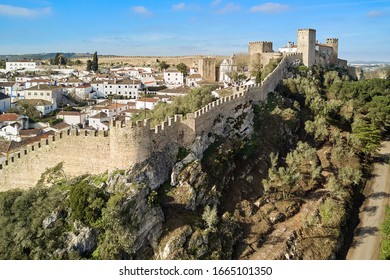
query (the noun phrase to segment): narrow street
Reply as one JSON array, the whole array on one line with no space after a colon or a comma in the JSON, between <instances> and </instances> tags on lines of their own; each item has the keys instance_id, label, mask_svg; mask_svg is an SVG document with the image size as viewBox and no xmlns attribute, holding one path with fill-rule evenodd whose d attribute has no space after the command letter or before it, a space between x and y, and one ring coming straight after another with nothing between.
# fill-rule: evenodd
<instances>
[{"instance_id":1,"label":"narrow street","mask_svg":"<svg viewBox=\"0 0 390 280\"><path fill-rule=\"evenodd\" d=\"M354 233L353 241L346 257L347 260L377 260L379 257L381 240L382 236L380 231L380 227L385 218L386 205L388 205L390 201L390 168L388 161L390 154L390 140L382 143L380 154L380 156L385 160L374 164L373 178L368 182L364 191L364 194L366 198L360 209L359 218L360 222Z\"/></svg>"}]
</instances>

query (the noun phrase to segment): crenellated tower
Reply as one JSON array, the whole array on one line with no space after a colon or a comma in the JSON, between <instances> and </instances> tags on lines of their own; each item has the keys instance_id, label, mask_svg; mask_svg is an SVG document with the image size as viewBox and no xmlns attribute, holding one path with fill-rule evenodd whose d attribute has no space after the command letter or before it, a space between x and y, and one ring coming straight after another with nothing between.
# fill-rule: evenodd
<instances>
[{"instance_id":1,"label":"crenellated tower","mask_svg":"<svg viewBox=\"0 0 390 280\"><path fill-rule=\"evenodd\" d=\"M305 66L309 67L313 66L316 62L315 58L316 56L316 30L312 29L298 29L297 42L298 42L297 51L298 53L302 53L303 58L303 62Z\"/></svg>"},{"instance_id":2,"label":"crenellated tower","mask_svg":"<svg viewBox=\"0 0 390 280\"><path fill-rule=\"evenodd\" d=\"M327 38L326 41L326 45L327 45L333 48L333 51L331 57L330 56L331 63L336 64L338 60L338 38Z\"/></svg>"}]
</instances>

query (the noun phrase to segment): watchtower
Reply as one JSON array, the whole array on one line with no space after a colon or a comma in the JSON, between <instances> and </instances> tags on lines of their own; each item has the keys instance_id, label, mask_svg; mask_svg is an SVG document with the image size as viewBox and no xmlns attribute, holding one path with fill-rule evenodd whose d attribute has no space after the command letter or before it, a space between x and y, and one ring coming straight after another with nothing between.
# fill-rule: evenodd
<instances>
[{"instance_id":1,"label":"watchtower","mask_svg":"<svg viewBox=\"0 0 390 280\"><path fill-rule=\"evenodd\" d=\"M260 41L258 42L249 42L248 49L250 60L249 71L250 69L251 72L254 67L259 66L256 64L261 64L261 54L268 53L273 53L273 43L268 41Z\"/></svg>"},{"instance_id":2,"label":"watchtower","mask_svg":"<svg viewBox=\"0 0 390 280\"><path fill-rule=\"evenodd\" d=\"M327 45L332 47L333 49L331 57L331 63L336 64L338 59L338 38L328 38L327 37L326 42Z\"/></svg>"},{"instance_id":3,"label":"watchtower","mask_svg":"<svg viewBox=\"0 0 390 280\"><path fill-rule=\"evenodd\" d=\"M199 73L205 80L215 82L216 80L216 58L210 57L206 57L198 60L198 69Z\"/></svg>"},{"instance_id":4,"label":"watchtower","mask_svg":"<svg viewBox=\"0 0 390 280\"><path fill-rule=\"evenodd\" d=\"M316 30L312 29L298 29L297 42L298 42L297 51L297 52L302 53L303 61L304 65L310 67L314 65L315 63L315 55L316 49L315 51L316 43Z\"/></svg>"}]
</instances>

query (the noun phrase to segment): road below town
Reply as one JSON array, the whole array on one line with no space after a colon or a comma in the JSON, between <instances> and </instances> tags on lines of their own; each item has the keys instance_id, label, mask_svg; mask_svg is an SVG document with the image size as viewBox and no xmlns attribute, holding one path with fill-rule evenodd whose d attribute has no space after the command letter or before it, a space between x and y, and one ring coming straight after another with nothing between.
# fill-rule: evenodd
<instances>
[{"instance_id":1,"label":"road below town","mask_svg":"<svg viewBox=\"0 0 390 280\"><path fill-rule=\"evenodd\" d=\"M364 191L365 199L360 209L359 218L360 222L354 233L353 241L346 257L347 260L375 260L379 258L380 248L382 237L380 230L380 228L385 218L386 205L388 205L390 200L390 167L388 163L390 152L390 141L382 142L382 146L380 150L380 156L382 160L374 165L373 177L367 184Z\"/></svg>"}]
</instances>

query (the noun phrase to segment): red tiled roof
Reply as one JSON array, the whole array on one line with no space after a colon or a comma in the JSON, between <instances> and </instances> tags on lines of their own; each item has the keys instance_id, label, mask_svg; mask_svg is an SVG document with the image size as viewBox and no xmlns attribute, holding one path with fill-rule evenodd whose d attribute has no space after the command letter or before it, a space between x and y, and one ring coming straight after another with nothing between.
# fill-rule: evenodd
<instances>
[{"instance_id":1,"label":"red tiled roof","mask_svg":"<svg viewBox=\"0 0 390 280\"><path fill-rule=\"evenodd\" d=\"M17 121L18 119L18 115L15 113L7 113L0 115L0 122L3 121Z\"/></svg>"},{"instance_id":2,"label":"red tiled roof","mask_svg":"<svg viewBox=\"0 0 390 280\"><path fill-rule=\"evenodd\" d=\"M81 114L80 112L76 111L62 111L58 113L58 115L69 116L80 116Z\"/></svg>"},{"instance_id":3,"label":"red tiled roof","mask_svg":"<svg viewBox=\"0 0 390 280\"><path fill-rule=\"evenodd\" d=\"M159 101L159 99L157 98L141 98L136 101L144 102L148 102L155 103Z\"/></svg>"}]
</instances>

